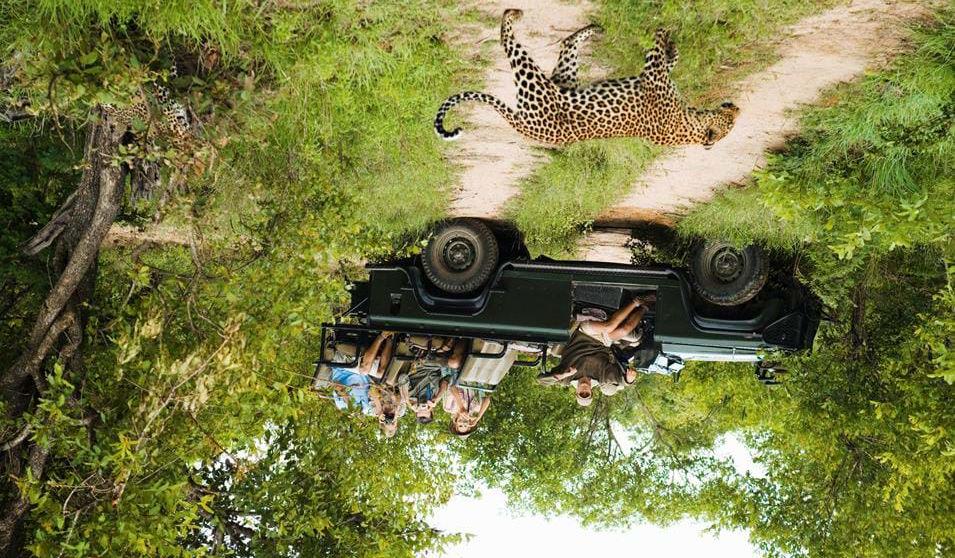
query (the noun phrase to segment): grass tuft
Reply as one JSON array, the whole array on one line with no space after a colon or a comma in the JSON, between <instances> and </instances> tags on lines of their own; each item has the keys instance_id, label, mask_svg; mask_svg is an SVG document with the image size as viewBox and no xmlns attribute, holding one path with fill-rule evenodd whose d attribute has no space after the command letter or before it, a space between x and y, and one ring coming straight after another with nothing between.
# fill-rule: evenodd
<instances>
[{"instance_id":1,"label":"grass tuft","mask_svg":"<svg viewBox=\"0 0 955 558\"><path fill-rule=\"evenodd\" d=\"M550 162L533 175L524 185L521 197L510 204L506 211L524 233L527 244L532 253L554 256L567 255L573 252L576 239L598 213L629 188L658 149L639 139L614 139L579 143L554 153Z\"/></svg>"}]
</instances>

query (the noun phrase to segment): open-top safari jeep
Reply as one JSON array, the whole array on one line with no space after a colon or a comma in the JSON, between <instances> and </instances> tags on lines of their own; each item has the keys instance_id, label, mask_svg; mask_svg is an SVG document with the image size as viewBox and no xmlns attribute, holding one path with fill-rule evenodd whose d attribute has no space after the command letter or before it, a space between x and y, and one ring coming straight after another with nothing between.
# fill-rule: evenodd
<instances>
[{"instance_id":1,"label":"open-top safari jeep","mask_svg":"<svg viewBox=\"0 0 955 558\"><path fill-rule=\"evenodd\" d=\"M611 313L633 296L655 295L655 303L644 319L644 361L640 367L676 371L688 360L760 362L770 353L810 349L819 321L813 310L816 302L806 289L792 281L787 285L765 285L770 266L755 246L740 251L724 243L705 243L695 252L689 270L579 261L556 261L544 258L530 259L518 233L506 226L473 219L458 219L440 225L421 256L368 266L369 279L352 284L351 324L327 324L322 333L325 350L344 340L361 348L381 330L392 330L406 336L463 338L473 340L468 360L501 359L498 373L489 375L496 380L512 365L544 365L548 354L569 339L572 316L588 307ZM756 373L767 384L775 380L772 367L763 366ZM334 360L327 353L320 359L319 368ZM397 360L415 357L398 353Z\"/></svg>"}]
</instances>

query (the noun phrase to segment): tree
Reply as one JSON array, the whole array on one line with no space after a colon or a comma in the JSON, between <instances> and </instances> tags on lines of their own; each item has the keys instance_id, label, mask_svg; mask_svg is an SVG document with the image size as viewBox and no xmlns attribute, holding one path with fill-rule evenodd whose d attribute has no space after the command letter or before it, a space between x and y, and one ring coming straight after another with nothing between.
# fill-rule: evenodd
<instances>
[{"instance_id":1,"label":"tree","mask_svg":"<svg viewBox=\"0 0 955 558\"><path fill-rule=\"evenodd\" d=\"M23 173L1 175L0 198L32 201L0 214L18 240L3 239L4 304L4 341L12 340L11 361L2 360L8 397L0 438L6 461L0 553L48 555L201 555L216 547L217 525L226 525L258 551L289 556L297 543L327 547L332 554L350 555L348 532L356 544L381 543L390 555L407 555L441 539L417 519L447 494L433 489L435 468L408 460L418 451L409 442L384 453L403 465L391 475L380 476L378 460L357 461L354 451L331 452L326 438L368 449L371 431L360 418L331 413L328 402L309 391L309 363L316 357L317 329L344 297L343 280L333 272L339 260L393 251L443 207L439 195L409 211L367 192L371 172L399 191L409 183L438 192L446 181L428 128L408 124L427 121L435 104L463 64L440 38L440 26L455 8L422 0L398 4L216 1L131 3L108 0L97 2L6 2L1 9L3 136ZM374 496L358 502L331 490L297 500L303 507L295 517L281 514L279 495L311 472L288 467L278 449L256 460L230 460L259 484L222 484L211 472L230 456L255 451L264 439L290 454L307 450L343 461L331 464L356 492L371 491L378 479L388 479L415 503L390 509ZM181 228L187 246L163 246L151 241L102 251L101 239L117 215L140 224L161 217ZM49 218L52 225L30 247L40 249L52 242L56 274L76 285L47 292L45 262L13 251ZM258 531L246 541L248 525L219 521L245 509L272 514L269 524L285 531L280 538ZM309 442L272 436L277 428L300 435L311 421L305 409L327 419ZM163 115L188 120L196 143L163 133ZM317 527L311 520L349 504L350 522ZM420 177L400 168L409 156L425 160ZM127 191L153 190L151 199L123 199ZM165 113L167 92L184 110ZM232 501L248 507L226 510Z\"/></svg>"}]
</instances>

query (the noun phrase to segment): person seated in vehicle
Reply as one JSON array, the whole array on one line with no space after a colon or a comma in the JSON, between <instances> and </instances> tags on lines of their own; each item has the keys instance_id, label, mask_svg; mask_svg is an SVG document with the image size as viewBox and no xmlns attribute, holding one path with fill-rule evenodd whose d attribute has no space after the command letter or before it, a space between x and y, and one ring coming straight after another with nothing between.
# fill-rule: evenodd
<instances>
[{"instance_id":1,"label":"person seated in vehicle","mask_svg":"<svg viewBox=\"0 0 955 558\"><path fill-rule=\"evenodd\" d=\"M402 397L407 407L414 410L418 423L425 424L433 421L433 410L446 394L452 376L462 367L467 346L466 340L449 338L441 344L442 353L425 353L414 361L409 372L402 375L399 381Z\"/></svg>"},{"instance_id":2,"label":"person seated in vehicle","mask_svg":"<svg viewBox=\"0 0 955 558\"><path fill-rule=\"evenodd\" d=\"M491 394L481 389L452 385L449 389L449 396L445 398L444 409L451 415L450 432L459 438L466 439L475 430L490 404L491 400Z\"/></svg>"},{"instance_id":3,"label":"person seated in vehicle","mask_svg":"<svg viewBox=\"0 0 955 558\"><path fill-rule=\"evenodd\" d=\"M387 438L393 437L397 431L398 421L405 414L407 409L398 386L379 382L373 383L370 389L370 397L372 408L372 414L377 417L382 434Z\"/></svg>"},{"instance_id":4,"label":"person seated in vehicle","mask_svg":"<svg viewBox=\"0 0 955 558\"><path fill-rule=\"evenodd\" d=\"M392 332L384 331L379 334L362 356L357 367L349 367L330 365L330 380L333 386L332 398L335 404L339 409L347 409L349 400L353 401L364 413L370 415L375 413L370 397L370 387L372 383L372 376L382 367L387 368L391 360L393 352Z\"/></svg>"},{"instance_id":5,"label":"person seated in vehicle","mask_svg":"<svg viewBox=\"0 0 955 558\"><path fill-rule=\"evenodd\" d=\"M333 367L330 380L333 384L332 393L332 398L336 407L341 410L347 410L349 403L352 402L359 407L362 413L366 415L372 415L374 411L371 403L369 390L371 383L369 376L359 374L353 369Z\"/></svg>"},{"instance_id":6,"label":"person seated in vehicle","mask_svg":"<svg viewBox=\"0 0 955 558\"><path fill-rule=\"evenodd\" d=\"M570 339L563 347L560 364L549 373L539 377L538 381L543 385L562 385L575 387L578 405L586 406L592 403L592 389L596 385L604 395L611 395L635 381L637 373L634 369L623 367L611 348L616 342L639 333L635 333L646 311L646 303L652 300L652 295L642 298L636 298L616 311L607 320L591 320L578 322Z\"/></svg>"}]
</instances>

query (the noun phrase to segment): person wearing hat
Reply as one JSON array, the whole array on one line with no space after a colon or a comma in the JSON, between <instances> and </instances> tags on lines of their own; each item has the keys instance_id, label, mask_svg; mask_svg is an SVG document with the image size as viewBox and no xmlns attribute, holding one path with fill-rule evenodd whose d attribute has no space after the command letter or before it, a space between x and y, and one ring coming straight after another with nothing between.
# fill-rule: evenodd
<instances>
[{"instance_id":1,"label":"person wearing hat","mask_svg":"<svg viewBox=\"0 0 955 558\"><path fill-rule=\"evenodd\" d=\"M330 379L333 385L332 399L338 409L346 410L351 402L361 408L362 414L371 415L375 414L374 406L370 397L370 388L380 369L387 369L391 361L394 348L393 338L393 332L384 331L379 334L360 358L357 367L350 368L339 365L330 365Z\"/></svg>"},{"instance_id":2,"label":"person wearing hat","mask_svg":"<svg viewBox=\"0 0 955 558\"><path fill-rule=\"evenodd\" d=\"M613 395L627 385L632 384L636 378L636 371L632 369L625 369L610 348L614 343L633 334L640 324L646 311L646 303L652 298L648 296L643 299L636 298L619 309L606 320L593 320L584 322L578 325L567 344L564 346L560 364L548 373L538 377L539 383L543 385L562 385L575 387L577 403L586 407L591 404L593 388L597 386L604 395Z\"/></svg>"}]
</instances>

